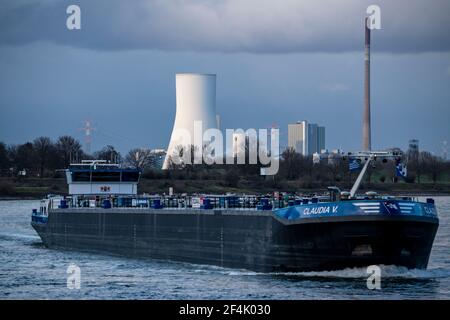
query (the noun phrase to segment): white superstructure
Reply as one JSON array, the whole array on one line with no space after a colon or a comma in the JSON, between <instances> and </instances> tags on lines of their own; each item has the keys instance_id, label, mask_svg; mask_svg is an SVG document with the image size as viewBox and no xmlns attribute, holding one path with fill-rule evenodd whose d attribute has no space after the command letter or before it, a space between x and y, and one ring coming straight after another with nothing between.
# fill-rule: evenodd
<instances>
[{"instance_id":1,"label":"white superstructure","mask_svg":"<svg viewBox=\"0 0 450 320\"><path fill-rule=\"evenodd\" d=\"M83 160L82 163L75 164L71 164L66 171L66 175L68 186L69 195L137 195L137 185L139 181L141 170L136 168L122 168L121 165L108 163L103 160Z\"/></svg>"}]
</instances>

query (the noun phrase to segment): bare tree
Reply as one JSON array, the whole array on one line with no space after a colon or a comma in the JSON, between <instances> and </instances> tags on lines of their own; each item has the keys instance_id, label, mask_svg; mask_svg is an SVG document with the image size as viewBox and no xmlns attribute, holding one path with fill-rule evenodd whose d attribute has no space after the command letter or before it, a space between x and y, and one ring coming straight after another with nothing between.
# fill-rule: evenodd
<instances>
[{"instance_id":1,"label":"bare tree","mask_svg":"<svg viewBox=\"0 0 450 320\"><path fill-rule=\"evenodd\" d=\"M75 159L80 159L82 155L82 149L81 145L77 140L70 136L62 136L58 138L55 146L61 160L61 166L66 167Z\"/></svg>"},{"instance_id":2,"label":"bare tree","mask_svg":"<svg viewBox=\"0 0 450 320\"><path fill-rule=\"evenodd\" d=\"M109 161L112 163L119 163L121 160L121 156L119 152L115 150L115 149L112 145L108 145L101 149L101 150L94 153L94 158L100 160L104 160Z\"/></svg>"},{"instance_id":3,"label":"bare tree","mask_svg":"<svg viewBox=\"0 0 450 320\"><path fill-rule=\"evenodd\" d=\"M49 161L52 150L54 147L49 137L40 137L36 138L33 142L33 148L34 148L38 163L40 176L42 178L44 173L44 169Z\"/></svg>"},{"instance_id":4,"label":"bare tree","mask_svg":"<svg viewBox=\"0 0 450 320\"><path fill-rule=\"evenodd\" d=\"M173 169L188 168L189 171L189 166L192 170L192 165L194 164L195 154L195 152L199 149L194 145L185 146L181 145L177 145L172 155L169 155L169 168Z\"/></svg>"},{"instance_id":5,"label":"bare tree","mask_svg":"<svg viewBox=\"0 0 450 320\"><path fill-rule=\"evenodd\" d=\"M331 174L330 182L333 183L340 180L340 174L342 170L344 163L343 159L341 157L337 157L335 158L327 164L327 168Z\"/></svg>"},{"instance_id":6,"label":"bare tree","mask_svg":"<svg viewBox=\"0 0 450 320\"><path fill-rule=\"evenodd\" d=\"M281 170L286 179L291 180L300 178L299 177L301 172L302 160L302 156L298 153L294 150L296 149L290 147L285 150L282 154Z\"/></svg>"},{"instance_id":7,"label":"bare tree","mask_svg":"<svg viewBox=\"0 0 450 320\"><path fill-rule=\"evenodd\" d=\"M16 171L26 169L35 169L36 165L36 158L34 150L33 144L29 142L19 145L9 145L7 149L8 155L10 162Z\"/></svg>"},{"instance_id":8,"label":"bare tree","mask_svg":"<svg viewBox=\"0 0 450 320\"><path fill-rule=\"evenodd\" d=\"M151 165L153 161L153 155L150 149L138 148L136 148L129 151L125 158L125 163L130 166L138 168L145 168Z\"/></svg>"},{"instance_id":9,"label":"bare tree","mask_svg":"<svg viewBox=\"0 0 450 320\"><path fill-rule=\"evenodd\" d=\"M421 152L421 156L424 170L430 177L435 185L439 177L445 169L445 165L443 161L439 158L435 156L428 152Z\"/></svg>"},{"instance_id":10,"label":"bare tree","mask_svg":"<svg viewBox=\"0 0 450 320\"><path fill-rule=\"evenodd\" d=\"M2 142L0 142L0 168L1 174L9 169L10 162L8 158L7 148L6 145Z\"/></svg>"}]
</instances>

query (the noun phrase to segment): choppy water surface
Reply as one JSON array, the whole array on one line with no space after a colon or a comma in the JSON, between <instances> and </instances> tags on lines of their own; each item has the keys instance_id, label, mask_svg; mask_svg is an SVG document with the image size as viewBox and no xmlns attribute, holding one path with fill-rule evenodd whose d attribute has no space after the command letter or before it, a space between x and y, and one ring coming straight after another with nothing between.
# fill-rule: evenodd
<instances>
[{"instance_id":1,"label":"choppy water surface","mask_svg":"<svg viewBox=\"0 0 450 320\"><path fill-rule=\"evenodd\" d=\"M392 266L382 266L381 290L368 290L366 284L366 269L351 269L329 272L312 272L289 274L278 273L272 274L257 273L249 271L164 261L128 259L119 257L48 249L43 246L40 239L30 225L30 209L38 207L39 201L0 201L0 299L7 299L260 299L450 299L450 197L435 197L440 217L440 225L431 256L428 270L413 270ZM77 290L67 289L67 268L72 262L81 267L81 288Z\"/></svg>"}]
</instances>

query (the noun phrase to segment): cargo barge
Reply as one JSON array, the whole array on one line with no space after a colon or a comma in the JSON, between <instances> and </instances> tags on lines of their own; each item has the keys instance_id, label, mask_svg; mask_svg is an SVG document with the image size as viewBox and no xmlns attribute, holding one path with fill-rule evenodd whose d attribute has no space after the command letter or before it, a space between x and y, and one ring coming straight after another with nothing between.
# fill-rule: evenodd
<instances>
[{"instance_id":1,"label":"cargo barge","mask_svg":"<svg viewBox=\"0 0 450 320\"><path fill-rule=\"evenodd\" d=\"M422 269L426 269L439 221L433 198L421 203L409 197L398 198L378 195L372 192L358 197L354 192L341 192L336 188L329 188L327 196L293 197L286 199L276 196L200 195L195 196L181 195L177 196L137 195L140 170L107 164L97 160L69 166L66 171L70 196L49 196L41 201L41 208L33 210L31 224L48 248L115 254L129 257L161 259L252 270L260 272L289 272L331 270L372 265L395 265Z\"/></svg>"}]
</instances>

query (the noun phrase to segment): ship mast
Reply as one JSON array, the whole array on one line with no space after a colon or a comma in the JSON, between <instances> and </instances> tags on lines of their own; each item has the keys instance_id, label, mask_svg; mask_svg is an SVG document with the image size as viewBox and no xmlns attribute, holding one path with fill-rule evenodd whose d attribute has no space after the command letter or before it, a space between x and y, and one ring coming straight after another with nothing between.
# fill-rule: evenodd
<instances>
[{"instance_id":1,"label":"ship mast","mask_svg":"<svg viewBox=\"0 0 450 320\"><path fill-rule=\"evenodd\" d=\"M370 156L370 157L366 162L353 186L352 187L350 191L350 198L354 198L358 189L359 189L361 183L366 173L368 167L371 162L373 161L374 157L375 156Z\"/></svg>"}]
</instances>

